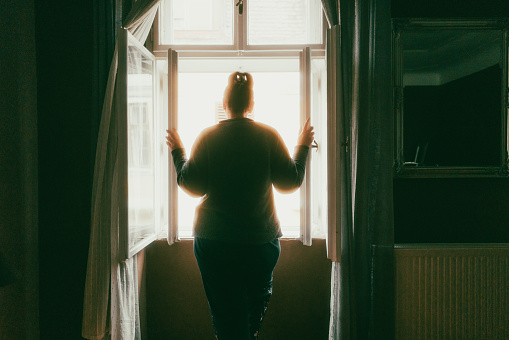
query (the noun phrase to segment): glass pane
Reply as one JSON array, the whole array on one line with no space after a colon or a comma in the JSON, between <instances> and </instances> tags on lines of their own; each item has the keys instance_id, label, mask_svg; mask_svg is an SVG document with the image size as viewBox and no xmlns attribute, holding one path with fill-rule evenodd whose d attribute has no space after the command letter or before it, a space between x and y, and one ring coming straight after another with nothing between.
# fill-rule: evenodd
<instances>
[{"instance_id":1,"label":"glass pane","mask_svg":"<svg viewBox=\"0 0 509 340\"><path fill-rule=\"evenodd\" d=\"M128 148L128 210L129 232L129 248L132 249L137 243L155 232L155 221L154 217L155 207L155 163L154 128L155 120L153 103L154 93L154 82L153 78L154 60L146 55L138 46L133 44L131 37L128 41L128 53L127 57L128 69L128 103L127 126Z\"/></svg>"},{"instance_id":2,"label":"glass pane","mask_svg":"<svg viewBox=\"0 0 509 340\"><path fill-rule=\"evenodd\" d=\"M498 30L456 29L425 29L420 28L401 31L403 98L403 129L404 161L407 166L417 167L460 167L497 166L500 162L501 121L502 65L503 56L501 46L503 35Z\"/></svg>"},{"instance_id":3,"label":"glass pane","mask_svg":"<svg viewBox=\"0 0 509 340\"><path fill-rule=\"evenodd\" d=\"M176 45L233 45L233 0L164 0L161 2L160 29L161 44Z\"/></svg>"},{"instance_id":4,"label":"glass pane","mask_svg":"<svg viewBox=\"0 0 509 340\"><path fill-rule=\"evenodd\" d=\"M255 105L252 118L276 128L284 140L292 155L296 143L299 129L300 97L300 79L298 59L282 60L270 60L226 59L216 61L215 60L179 60L179 106L178 129L186 149L190 150L196 137L204 128L214 124L224 118L222 111L222 102L223 92L227 84L228 74L240 68L251 73L254 79ZM290 194L281 195L274 190L276 209L282 226L284 237L300 237L300 191ZM179 237L191 237L195 208L201 199L192 198L179 189L179 208L178 213Z\"/></svg>"},{"instance_id":5,"label":"glass pane","mask_svg":"<svg viewBox=\"0 0 509 340\"><path fill-rule=\"evenodd\" d=\"M311 123L315 129L315 140L318 145L318 149L311 149L310 175L311 181L311 214L312 238L325 238L327 230L327 126L327 97L327 86L326 81L327 79L325 59L311 59Z\"/></svg>"},{"instance_id":6,"label":"glass pane","mask_svg":"<svg viewBox=\"0 0 509 340\"><path fill-rule=\"evenodd\" d=\"M251 0L247 2L248 8L248 44L253 45L296 44L321 44L323 28L322 23L322 9L320 0L282 0L278 1L270 0Z\"/></svg>"},{"instance_id":7,"label":"glass pane","mask_svg":"<svg viewBox=\"0 0 509 340\"><path fill-rule=\"evenodd\" d=\"M159 162L156 169L159 169L160 173L157 178L156 195L158 196L157 221L161 229L160 230L166 233L168 229L168 187L168 177L169 165L168 158L169 156L167 147L165 142L166 128L168 125L168 66L166 60L157 60L156 65L157 79L156 84L158 84L156 96L157 100L158 123L157 135L156 140L157 150L159 154Z\"/></svg>"}]
</instances>

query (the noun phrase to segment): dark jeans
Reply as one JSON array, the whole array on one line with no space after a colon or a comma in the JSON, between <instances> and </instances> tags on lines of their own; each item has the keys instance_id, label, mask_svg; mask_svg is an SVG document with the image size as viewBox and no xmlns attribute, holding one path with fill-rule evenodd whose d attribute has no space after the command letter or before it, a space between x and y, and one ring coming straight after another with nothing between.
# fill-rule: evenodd
<instances>
[{"instance_id":1,"label":"dark jeans","mask_svg":"<svg viewBox=\"0 0 509 340\"><path fill-rule=\"evenodd\" d=\"M201 274L211 313L212 321L216 336L220 340L240 340L257 339L272 291L272 274L279 257L280 251L279 238L268 243L259 245L229 243L220 241L198 238L194 239L194 251Z\"/></svg>"}]
</instances>

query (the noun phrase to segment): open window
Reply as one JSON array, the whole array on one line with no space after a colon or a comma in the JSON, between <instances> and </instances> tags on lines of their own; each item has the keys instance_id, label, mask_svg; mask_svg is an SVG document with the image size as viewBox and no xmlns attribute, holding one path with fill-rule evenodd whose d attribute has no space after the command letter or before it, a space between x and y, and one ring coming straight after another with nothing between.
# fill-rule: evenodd
<instances>
[{"instance_id":1,"label":"open window","mask_svg":"<svg viewBox=\"0 0 509 340\"><path fill-rule=\"evenodd\" d=\"M325 124L325 106L326 85L325 60L323 56L311 58L311 50L307 48L297 56L277 57L226 57L219 58L204 54L200 56L182 57L172 49L168 50L168 59L162 68L168 71L167 76L168 88L160 90L173 99L168 107L168 127L178 129L185 146L189 149L197 135L205 128L218 122L226 117L222 107L222 98L229 74L237 70L249 70L254 79L255 105L251 118L276 128L281 135L291 154L296 144L299 128L311 114L313 123ZM311 237L325 238L326 225L326 202L325 187L326 173L325 155L326 128L319 132L324 142L321 147L313 148L309 157L313 170L309 166L304 184L299 190L291 194L280 194L274 190L276 208L285 238L301 238L305 244L311 245ZM169 224L168 237L170 244L178 238L188 238L192 236L192 229L194 210L200 199L187 196L177 185L170 154L169 157L169 211L172 211ZM315 172L316 180L312 180L310 174ZM312 190L313 185L318 189ZM316 205L312 205L312 199Z\"/></svg>"},{"instance_id":2,"label":"open window","mask_svg":"<svg viewBox=\"0 0 509 340\"><path fill-rule=\"evenodd\" d=\"M287 3L267 2L264 9L260 2L247 2L242 15L233 1L170 0L163 0L153 28L153 55L124 30L119 40L119 47L124 56L119 58L119 91L124 91L127 101L119 104L125 113L119 121L121 131L119 154L127 165L120 176L123 201L120 213L127 230L122 231L126 257L131 256L158 237L167 237L169 243L192 236L192 222L197 201L183 193L177 186L171 155L164 142L165 128L177 128L188 151L201 130L225 118L222 108L222 97L229 73L239 70L249 71L254 77L255 104L252 119L272 125L282 136L291 154L296 144L299 129L309 116L316 132L315 140L309 154L306 178L300 189L293 194L283 195L275 192L276 207L285 238L301 239L305 245L311 245L312 238L330 237L331 212L329 207L331 192L336 190L336 177L328 174L340 148L329 150L327 146L338 141L331 133L336 133L337 127L331 128L331 109L327 103L329 97L327 84L330 65L325 62L325 29L320 0L292 1L297 17L285 17ZM282 26L293 29L278 29ZM206 16L207 20L197 20Z\"/></svg>"},{"instance_id":3,"label":"open window","mask_svg":"<svg viewBox=\"0 0 509 340\"><path fill-rule=\"evenodd\" d=\"M254 77L255 107L251 118L277 128L291 153L296 143L299 129L309 116L317 132L314 147L310 150L306 178L300 189L293 194L283 195L274 190L276 206L284 238L301 239L304 244L311 245L312 238L325 238L327 229L327 84L323 16L320 0L303 0L290 3L275 3L247 2L242 15L235 6L233 1L221 1L216 4L199 5L199 1L167 0L162 2L161 9L154 27L154 48L163 79L157 82L162 85L158 91L168 99L166 120L169 128L177 128L186 148L190 149L197 135L205 128L225 118L222 106L222 97L229 73L239 70L249 71ZM177 187L171 156L168 151L167 158L168 184L168 240L170 244L181 238L191 238L194 211L201 198L191 198ZM293 14L286 17L289 5L294 7ZM208 16L206 21L196 22L201 15ZM213 12L207 7L214 6Z\"/></svg>"},{"instance_id":4,"label":"open window","mask_svg":"<svg viewBox=\"0 0 509 340\"><path fill-rule=\"evenodd\" d=\"M157 129L160 124L157 119L155 100L155 57L125 29L119 29L118 36L118 47L119 65L116 85L117 97L116 103L118 115L117 127L118 131L118 151L119 204L120 248L124 258L128 258L137 253L156 238L160 224L160 219L157 212L160 202L157 192L157 183L161 177L160 166L160 160L156 151L156 145Z\"/></svg>"}]
</instances>

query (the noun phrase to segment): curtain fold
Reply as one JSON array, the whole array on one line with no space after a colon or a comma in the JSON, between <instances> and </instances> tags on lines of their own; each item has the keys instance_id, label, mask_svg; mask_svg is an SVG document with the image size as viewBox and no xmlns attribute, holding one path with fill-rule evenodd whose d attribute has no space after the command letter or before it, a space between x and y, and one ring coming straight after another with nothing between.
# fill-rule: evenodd
<instances>
[{"instance_id":1,"label":"curtain fold","mask_svg":"<svg viewBox=\"0 0 509 340\"><path fill-rule=\"evenodd\" d=\"M140 339L138 306L137 263L135 256L125 261L119 258L118 245L118 177L117 172L118 168L117 149L118 140L117 129L117 112L115 102L115 90L118 65L118 46L116 46L110 68L99 129L94 170L92 193L91 230L84 299L82 330L82 336L87 339ZM145 42L156 13L159 0L137 0L123 25L141 42Z\"/></svg>"},{"instance_id":2,"label":"curtain fold","mask_svg":"<svg viewBox=\"0 0 509 340\"><path fill-rule=\"evenodd\" d=\"M390 0L339 0L340 43L341 85L343 120L349 139L347 155L348 184L350 191L347 195L350 217L341 227L341 263L333 262L331 280L331 314L329 339L392 339L394 335L393 308L393 261L391 249L393 249L393 193L392 189L393 137L392 108Z\"/></svg>"},{"instance_id":3,"label":"curtain fold","mask_svg":"<svg viewBox=\"0 0 509 340\"><path fill-rule=\"evenodd\" d=\"M137 39L141 42L144 43L149 33L159 5L160 0L137 0L134 4L128 15L124 21L124 28L128 29L131 34Z\"/></svg>"},{"instance_id":4,"label":"curtain fold","mask_svg":"<svg viewBox=\"0 0 509 340\"><path fill-rule=\"evenodd\" d=\"M339 24L339 23L338 0L321 0L324 13L328 22L329 29L330 28Z\"/></svg>"}]
</instances>

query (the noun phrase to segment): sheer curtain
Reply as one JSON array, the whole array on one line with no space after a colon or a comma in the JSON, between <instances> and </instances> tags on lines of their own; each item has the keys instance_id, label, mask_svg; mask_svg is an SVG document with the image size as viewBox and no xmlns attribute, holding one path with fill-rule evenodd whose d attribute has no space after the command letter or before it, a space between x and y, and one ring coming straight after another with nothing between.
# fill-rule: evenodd
<instances>
[{"instance_id":1,"label":"sheer curtain","mask_svg":"<svg viewBox=\"0 0 509 340\"><path fill-rule=\"evenodd\" d=\"M92 194L91 230L84 300L82 336L88 339L140 339L138 306L137 267L136 255L125 261L119 257L118 236L118 187L117 130L116 123L118 114L115 104L115 89L118 64L118 50L116 46L110 68L100 125L97 145ZM148 35L160 0L137 0L123 24L139 41L144 42Z\"/></svg>"},{"instance_id":2,"label":"sheer curtain","mask_svg":"<svg viewBox=\"0 0 509 340\"><path fill-rule=\"evenodd\" d=\"M393 215L392 198L393 130L392 109L390 0L321 0L329 23L329 35L338 30L336 37L341 47L336 57L339 80L340 90L336 92L336 102L340 102L342 112L336 112L347 132L346 148L341 150L346 153L345 164L348 190L342 204L348 205L345 210L349 216L341 220L341 240L340 257L332 264L331 283L331 306L329 339L392 339L394 335L393 308Z\"/></svg>"}]
</instances>

